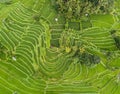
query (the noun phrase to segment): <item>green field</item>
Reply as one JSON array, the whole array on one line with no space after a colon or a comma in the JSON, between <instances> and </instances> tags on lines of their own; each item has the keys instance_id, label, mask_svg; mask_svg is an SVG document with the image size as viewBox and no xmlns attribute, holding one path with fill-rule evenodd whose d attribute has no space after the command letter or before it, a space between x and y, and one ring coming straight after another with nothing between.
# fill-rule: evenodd
<instances>
[{"instance_id":1,"label":"green field","mask_svg":"<svg viewBox=\"0 0 120 94\"><path fill-rule=\"evenodd\" d=\"M0 0L0 94L120 94L120 5L119 7L120 1L118 0L112 0L114 1L112 9L111 8L112 12L104 13L100 11L95 11L91 12L86 9L85 8L85 12L81 12L81 15L77 16L78 18L73 17L69 18L66 17L67 13L61 13L57 10L56 1L66 1L64 0ZM85 1L83 0L70 0L73 1ZM113 1L111 0L101 0L104 1ZM86 11L90 12L87 15Z\"/></svg>"}]
</instances>

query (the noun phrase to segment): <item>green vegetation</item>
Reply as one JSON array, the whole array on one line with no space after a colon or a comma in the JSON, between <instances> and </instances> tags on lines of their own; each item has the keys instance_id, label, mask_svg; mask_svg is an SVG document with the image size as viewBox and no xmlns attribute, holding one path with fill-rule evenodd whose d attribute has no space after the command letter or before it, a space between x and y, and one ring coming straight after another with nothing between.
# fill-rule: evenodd
<instances>
[{"instance_id":1,"label":"green vegetation","mask_svg":"<svg viewBox=\"0 0 120 94\"><path fill-rule=\"evenodd\" d=\"M56 0L0 0L0 94L120 94L120 5L119 7L120 1L118 0Z\"/></svg>"},{"instance_id":2,"label":"green vegetation","mask_svg":"<svg viewBox=\"0 0 120 94\"><path fill-rule=\"evenodd\" d=\"M97 13L102 14L107 14L113 11L114 4L113 6L114 0L56 0L56 6L55 4L56 9L68 19L74 18L75 19L79 19L83 16L85 15L88 16L91 14L99 14Z\"/></svg>"}]
</instances>

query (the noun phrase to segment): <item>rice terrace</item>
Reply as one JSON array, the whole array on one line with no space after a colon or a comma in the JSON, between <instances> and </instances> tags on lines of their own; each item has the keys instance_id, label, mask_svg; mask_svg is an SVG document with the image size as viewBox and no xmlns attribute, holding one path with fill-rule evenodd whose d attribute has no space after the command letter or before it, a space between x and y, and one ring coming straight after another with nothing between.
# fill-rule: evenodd
<instances>
[{"instance_id":1,"label":"rice terrace","mask_svg":"<svg viewBox=\"0 0 120 94\"><path fill-rule=\"evenodd\" d=\"M120 94L120 0L0 0L0 94Z\"/></svg>"}]
</instances>

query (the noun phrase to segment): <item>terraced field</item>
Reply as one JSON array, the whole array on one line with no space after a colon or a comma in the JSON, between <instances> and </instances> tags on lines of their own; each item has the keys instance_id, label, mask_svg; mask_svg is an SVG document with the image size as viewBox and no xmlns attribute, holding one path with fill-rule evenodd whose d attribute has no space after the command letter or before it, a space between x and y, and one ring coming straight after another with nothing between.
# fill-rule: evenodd
<instances>
[{"instance_id":1,"label":"terraced field","mask_svg":"<svg viewBox=\"0 0 120 94\"><path fill-rule=\"evenodd\" d=\"M59 14L54 7L56 0L0 0L0 94L120 94L120 52L119 48L120 44L115 40L116 36L119 37L119 43L120 41L120 19L119 5L120 1L115 1L116 8L115 10L117 14L94 14L90 15L90 18L86 16L82 19L76 21L76 20L67 21L64 16ZM116 31L116 33L111 33L112 31Z\"/></svg>"}]
</instances>

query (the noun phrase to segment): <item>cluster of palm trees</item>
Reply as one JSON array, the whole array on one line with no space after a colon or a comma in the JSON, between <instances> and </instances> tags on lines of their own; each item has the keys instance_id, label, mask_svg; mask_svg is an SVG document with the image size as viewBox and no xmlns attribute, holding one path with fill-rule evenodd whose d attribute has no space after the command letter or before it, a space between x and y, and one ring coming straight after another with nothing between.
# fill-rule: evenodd
<instances>
[{"instance_id":1,"label":"cluster of palm trees","mask_svg":"<svg viewBox=\"0 0 120 94\"><path fill-rule=\"evenodd\" d=\"M63 13L65 17L69 19L72 18L78 19L82 16L86 14L87 13L92 14L96 13L94 14L101 13L109 13L112 9L113 0L56 0L56 6L58 10L62 15Z\"/></svg>"}]
</instances>

